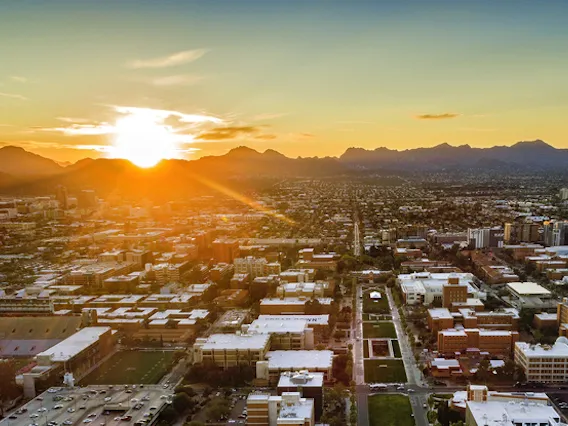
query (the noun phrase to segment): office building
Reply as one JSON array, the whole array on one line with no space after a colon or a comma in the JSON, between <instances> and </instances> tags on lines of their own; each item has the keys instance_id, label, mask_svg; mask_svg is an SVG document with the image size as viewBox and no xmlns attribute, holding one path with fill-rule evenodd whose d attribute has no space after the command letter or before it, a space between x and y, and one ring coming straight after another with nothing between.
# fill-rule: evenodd
<instances>
[{"instance_id":1,"label":"office building","mask_svg":"<svg viewBox=\"0 0 568 426\"><path fill-rule=\"evenodd\" d=\"M309 398L302 398L300 392L284 392L278 396L274 396L267 394L250 394L247 399L247 424L258 426L315 426L315 421L314 400Z\"/></svg>"},{"instance_id":2,"label":"office building","mask_svg":"<svg viewBox=\"0 0 568 426\"><path fill-rule=\"evenodd\" d=\"M491 330L475 328L473 329L451 329L443 330L438 332L438 353L452 355L458 353L487 352L493 355L512 355L515 343L519 340L519 333L515 331L505 330Z\"/></svg>"},{"instance_id":3,"label":"office building","mask_svg":"<svg viewBox=\"0 0 568 426\"><path fill-rule=\"evenodd\" d=\"M491 228L486 228L468 229L468 244L472 247L476 249L494 248L498 248L503 247L504 232L503 228L499 227L495 227Z\"/></svg>"},{"instance_id":4,"label":"office building","mask_svg":"<svg viewBox=\"0 0 568 426\"><path fill-rule=\"evenodd\" d=\"M59 185L57 186L56 195L56 200L59 204L59 208L63 210L67 210L69 208L67 188L65 186Z\"/></svg>"},{"instance_id":5,"label":"office building","mask_svg":"<svg viewBox=\"0 0 568 426\"><path fill-rule=\"evenodd\" d=\"M319 421L323 410L323 395L324 377L323 373L300 371L302 372L286 372L281 374L277 387L277 392L279 396L286 392L299 392L301 397L314 400L315 421Z\"/></svg>"},{"instance_id":6,"label":"office building","mask_svg":"<svg viewBox=\"0 0 568 426\"><path fill-rule=\"evenodd\" d=\"M515 342L514 360L516 364L524 370L528 382L557 383L565 383L568 379L568 338L562 336L557 338L556 342L552 345L533 345L526 342Z\"/></svg>"},{"instance_id":7,"label":"office building","mask_svg":"<svg viewBox=\"0 0 568 426\"><path fill-rule=\"evenodd\" d=\"M261 277L267 275L265 268L268 262L265 258L256 258L252 256L248 256L243 258L238 258L234 260L234 270L236 274L248 274L252 278Z\"/></svg>"},{"instance_id":8,"label":"office building","mask_svg":"<svg viewBox=\"0 0 568 426\"><path fill-rule=\"evenodd\" d=\"M271 336L271 350L309 350L314 349L314 332L312 328L308 327L308 323L304 320L284 321L279 322L270 320L261 319L257 319L250 324L241 326L243 334L267 334Z\"/></svg>"},{"instance_id":9,"label":"office building","mask_svg":"<svg viewBox=\"0 0 568 426\"><path fill-rule=\"evenodd\" d=\"M248 365L255 365L258 361L262 361L266 359L266 355L270 347L270 342L271 336L268 334L256 334L252 335L234 334L214 334L206 338L198 338L193 347L193 363L212 362L220 367L225 368L243 364Z\"/></svg>"},{"instance_id":10,"label":"office building","mask_svg":"<svg viewBox=\"0 0 568 426\"><path fill-rule=\"evenodd\" d=\"M217 239L212 243L213 251L213 257L217 263L225 263L232 264L239 255L239 243L237 240L225 239Z\"/></svg>"},{"instance_id":11,"label":"office building","mask_svg":"<svg viewBox=\"0 0 568 426\"><path fill-rule=\"evenodd\" d=\"M462 292L462 285L468 287L466 291L467 295L466 302L474 303L473 299L478 299L486 297L474 284L474 276L470 273L440 273L419 272L408 274L401 274L396 278L402 291L405 303L410 305L419 304L430 305L434 303L443 303L444 291L444 287L449 285L450 278L454 284L457 282L456 290L453 289L447 290L448 297L458 297L458 292ZM456 307L462 307L459 302L453 302ZM475 305L480 305L476 301Z\"/></svg>"},{"instance_id":12,"label":"office building","mask_svg":"<svg viewBox=\"0 0 568 426\"><path fill-rule=\"evenodd\" d=\"M469 385L466 392L458 392L465 397L457 405L465 405L465 412L466 426L486 426L490 425L501 426L564 426L560 416L550 404L546 394L540 393L512 393L489 391L486 386L478 385ZM451 401L459 400L459 396Z\"/></svg>"}]
</instances>

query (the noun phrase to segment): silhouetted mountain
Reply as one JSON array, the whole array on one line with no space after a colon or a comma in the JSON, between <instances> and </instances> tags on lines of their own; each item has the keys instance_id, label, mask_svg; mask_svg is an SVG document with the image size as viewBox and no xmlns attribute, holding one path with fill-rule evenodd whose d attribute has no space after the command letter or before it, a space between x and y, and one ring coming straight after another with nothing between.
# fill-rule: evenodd
<instances>
[{"instance_id":1,"label":"silhouetted mountain","mask_svg":"<svg viewBox=\"0 0 568 426\"><path fill-rule=\"evenodd\" d=\"M493 168L499 164L514 166L524 169L531 168L541 170L566 168L568 164L568 149L557 149L540 140L519 142L510 147L500 146L489 148L473 148L468 145L452 146L446 143L430 148L421 148L398 151L385 148L378 148L374 150L367 150L360 148L350 148L340 157L340 161L344 164L361 169L414 170L434 170L469 167L480 168Z\"/></svg>"},{"instance_id":2,"label":"silhouetted mountain","mask_svg":"<svg viewBox=\"0 0 568 426\"><path fill-rule=\"evenodd\" d=\"M85 159L64 168L50 160L14 147L0 148L0 166L5 164L10 173L0 168L0 188L2 192L22 195L53 193L58 184L66 185L70 192L90 188L102 195L113 193L124 195L168 198L226 187L242 191L245 187L244 182L304 177L334 177L348 174L375 175L384 171L391 175L399 172L451 170L458 172L465 169L494 170L506 173L514 173L520 170L532 170L537 171L568 170L568 150L554 148L541 140L529 142L520 142L510 147L474 148L467 145L454 147L448 144L442 144L432 148L422 148L400 151L381 148L370 150L359 148L350 148L339 158L290 158L270 149L262 153L247 147L238 147L221 156L211 156L192 161L180 160L166 160L149 169L142 169L125 160L99 159Z\"/></svg>"},{"instance_id":3,"label":"silhouetted mountain","mask_svg":"<svg viewBox=\"0 0 568 426\"><path fill-rule=\"evenodd\" d=\"M52 160L27 151L22 148L13 146L0 147L0 172L8 174L17 177L24 177L45 175L49 175L61 172L64 168Z\"/></svg>"}]
</instances>

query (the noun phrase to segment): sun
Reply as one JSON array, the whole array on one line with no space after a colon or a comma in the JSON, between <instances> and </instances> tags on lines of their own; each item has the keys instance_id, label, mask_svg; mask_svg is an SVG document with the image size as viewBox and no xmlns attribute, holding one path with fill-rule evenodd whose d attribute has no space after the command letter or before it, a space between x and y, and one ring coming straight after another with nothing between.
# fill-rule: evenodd
<instances>
[{"instance_id":1,"label":"sun","mask_svg":"<svg viewBox=\"0 0 568 426\"><path fill-rule=\"evenodd\" d=\"M159 162L164 159L176 158L177 150L177 145L176 136L170 126L168 126L156 120L156 117L150 114L139 113L126 116L117 120L114 131L115 137L111 152L112 157L117 158L124 158L136 165L143 168L153 167Z\"/></svg>"}]
</instances>

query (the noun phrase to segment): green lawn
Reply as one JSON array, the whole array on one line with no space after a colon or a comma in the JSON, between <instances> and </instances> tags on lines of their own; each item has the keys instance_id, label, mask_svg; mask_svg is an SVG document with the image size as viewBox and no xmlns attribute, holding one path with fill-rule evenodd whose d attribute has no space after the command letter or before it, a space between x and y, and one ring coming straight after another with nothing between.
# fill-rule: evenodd
<instances>
[{"instance_id":1,"label":"green lawn","mask_svg":"<svg viewBox=\"0 0 568 426\"><path fill-rule=\"evenodd\" d=\"M395 358L401 358L401 352L399 344L397 340L392 340L392 343L394 355Z\"/></svg>"},{"instance_id":2,"label":"green lawn","mask_svg":"<svg viewBox=\"0 0 568 426\"><path fill-rule=\"evenodd\" d=\"M172 351L122 351L115 354L98 368L81 380L81 385L120 384L154 384L159 382L169 369L174 352Z\"/></svg>"},{"instance_id":3,"label":"green lawn","mask_svg":"<svg viewBox=\"0 0 568 426\"><path fill-rule=\"evenodd\" d=\"M369 413L369 422L371 426L415 426L415 419L411 416L412 412L412 408L408 397L401 395L375 395L369 397L368 401Z\"/></svg>"},{"instance_id":4,"label":"green lawn","mask_svg":"<svg viewBox=\"0 0 568 426\"><path fill-rule=\"evenodd\" d=\"M368 340L363 340L363 344L364 358L369 358L369 353Z\"/></svg>"},{"instance_id":5,"label":"green lawn","mask_svg":"<svg viewBox=\"0 0 568 426\"><path fill-rule=\"evenodd\" d=\"M367 322L363 324L363 338L397 338L396 333L394 325L392 322L377 322L371 323Z\"/></svg>"},{"instance_id":6,"label":"green lawn","mask_svg":"<svg viewBox=\"0 0 568 426\"><path fill-rule=\"evenodd\" d=\"M383 289L377 290L382 295L382 299L371 299L369 296L370 292L375 290L372 290L363 294L363 312L370 313L389 313L390 309L386 293Z\"/></svg>"},{"instance_id":7,"label":"green lawn","mask_svg":"<svg viewBox=\"0 0 568 426\"><path fill-rule=\"evenodd\" d=\"M364 360L364 374L366 383L403 383L407 381L404 365L402 360L394 359L381 360L373 359ZM386 367L380 367L386 364Z\"/></svg>"}]
</instances>

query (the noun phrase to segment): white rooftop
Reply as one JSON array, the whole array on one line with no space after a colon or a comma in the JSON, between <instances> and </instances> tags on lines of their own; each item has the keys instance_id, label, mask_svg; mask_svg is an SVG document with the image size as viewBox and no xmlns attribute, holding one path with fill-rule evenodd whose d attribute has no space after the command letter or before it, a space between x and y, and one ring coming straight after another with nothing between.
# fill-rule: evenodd
<instances>
[{"instance_id":1,"label":"white rooftop","mask_svg":"<svg viewBox=\"0 0 568 426\"><path fill-rule=\"evenodd\" d=\"M263 350L268 344L270 339L270 335L266 334L247 335L229 334L212 334L202 346L202 350L243 349L250 349Z\"/></svg>"},{"instance_id":2,"label":"white rooftop","mask_svg":"<svg viewBox=\"0 0 568 426\"><path fill-rule=\"evenodd\" d=\"M322 387L324 382L324 374L320 372L285 372L281 374L278 384L277 388L286 387L284 388L293 387Z\"/></svg>"},{"instance_id":3,"label":"white rooftop","mask_svg":"<svg viewBox=\"0 0 568 426\"><path fill-rule=\"evenodd\" d=\"M511 283L507 283L507 286L514 292L520 295L535 295L539 296L544 295L551 295L550 291L546 289L538 284L531 282L513 282Z\"/></svg>"},{"instance_id":4,"label":"white rooftop","mask_svg":"<svg viewBox=\"0 0 568 426\"><path fill-rule=\"evenodd\" d=\"M248 332L252 334L255 333L302 333L308 326L306 321L280 321L282 322L267 320L257 319L251 323L248 327Z\"/></svg>"},{"instance_id":5,"label":"white rooftop","mask_svg":"<svg viewBox=\"0 0 568 426\"><path fill-rule=\"evenodd\" d=\"M265 355L269 362L269 369L293 370L328 369L332 367L333 352L328 350L279 350L277 351L270 351Z\"/></svg>"},{"instance_id":6,"label":"white rooftop","mask_svg":"<svg viewBox=\"0 0 568 426\"><path fill-rule=\"evenodd\" d=\"M568 339L565 337L558 337L554 345L532 345L526 342L516 342L515 347L519 349L528 357L549 357L568 358Z\"/></svg>"},{"instance_id":7,"label":"white rooftop","mask_svg":"<svg viewBox=\"0 0 568 426\"><path fill-rule=\"evenodd\" d=\"M329 325L329 314L315 315L270 315L264 314L258 316L258 320L267 321L285 322L300 321L305 321L309 324L320 325Z\"/></svg>"},{"instance_id":8,"label":"white rooftop","mask_svg":"<svg viewBox=\"0 0 568 426\"><path fill-rule=\"evenodd\" d=\"M61 342L47 350L38 354L38 356L50 356L52 361L59 362L68 361L88 347L99 340L100 336L112 329L109 327L85 327Z\"/></svg>"},{"instance_id":9,"label":"white rooftop","mask_svg":"<svg viewBox=\"0 0 568 426\"><path fill-rule=\"evenodd\" d=\"M560 415L555 411L553 407L545 404L541 404L534 402L515 402L511 401L507 402L495 401L476 402L468 401L467 405L477 425L487 425L514 426L520 424L541 424L550 425L549 420L553 419L556 423L560 421Z\"/></svg>"}]
</instances>

